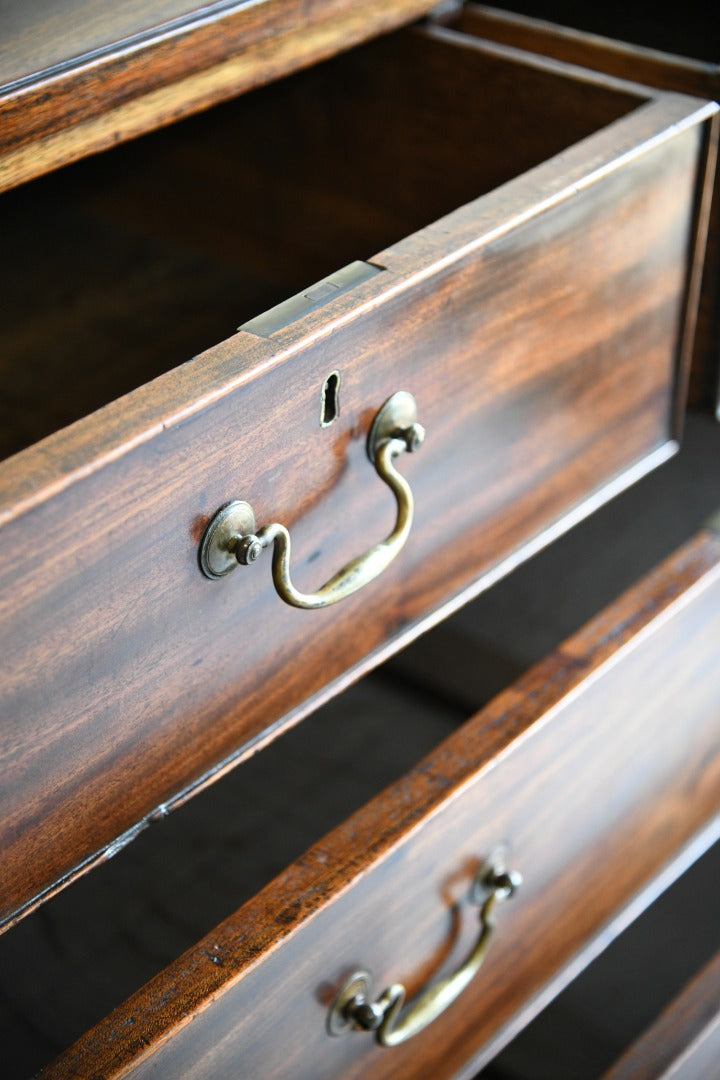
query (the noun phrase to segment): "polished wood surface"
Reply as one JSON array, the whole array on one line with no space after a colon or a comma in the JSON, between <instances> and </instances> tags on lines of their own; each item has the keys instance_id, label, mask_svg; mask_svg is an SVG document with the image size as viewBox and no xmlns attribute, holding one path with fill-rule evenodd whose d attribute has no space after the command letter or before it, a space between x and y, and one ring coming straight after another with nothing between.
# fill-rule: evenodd
<instances>
[{"instance_id":1,"label":"polished wood surface","mask_svg":"<svg viewBox=\"0 0 720 1080\"><path fill-rule=\"evenodd\" d=\"M57 1078L74 1075L331 1077L468 1075L511 1029L515 1015L539 1006L544 986L572 976L593 937L607 941L621 926L623 909L647 902L649 884L696 835L716 835L720 802L720 677L715 646L720 628L720 537L703 532L479 713L421 764L308 852L255 898L103 1022L42 1075ZM412 994L441 970L451 971L477 933L476 920L463 898L475 866L500 844L506 847L510 864L525 875L519 894L502 906L484 967L443 1019L392 1052L378 1047L367 1033L332 1039L325 1032L326 1011L344 977L360 965L370 968L379 990L392 981L406 980Z\"/></svg>"},{"instance_id":2,"label":"polished wood surface","mask_svg":"<svg viewBox=\"0 0 720 1080\"><path fill-rule=\"evenodd\" d=\"M720 955L715 955L657 1020L604 1076L603 1080L658 1080L662 1077L672 1077L676 1080L707 1080L716 1074L720 1060Z\"/></svg>"},{"instance_id":3,"label":"polished wood surface","mask_svg":"<svg viewBox=\"0 0 720 1080\"><path fill-rule=\"evenodd\" d=\"M691 94L708 100L720 100L720 64L672 55L527 17L476 4L469 4L451 21L458 29L491 40L657 88ZM689 396L691 403L720 410L720 176L715 181L698 325L697 342L692 370Z\"/></svg>"},{"instance_id":4,"label":"polished wood surface","mask_svg":"<svg viewBox=\"0 0 720 1080\"><path fill-rule=\"evenodd\" d=\"M0 54L0 78L10 79L0 90L0 191L12 187L64 164L166 124L320 60L413 20L433 6L429 0L268 0L204 5L176 4L167 0L149 5L127 0L118 5L100 5L74 0L39 5L10 0L2 9L11 29L3 37L4 56ZM90 8L93 18L81 18Z\"/></svg>"},{"instance_id":5,"label":"polished wood surface","mask_svg":"<svg viewBox=\"0 0 720 1080\"><path fill-rule=\"evenodd\" d=\"M670 453L684 394L678 363L692 334L692 314L683 321L697 188L710 110L673 96L652 103L554 159L375 257L383 273L266 340L243 332L186 366L9 461L4 469L2 551L3 751L5 766L1 837L5 855L2 915L8 923L147 823L302 716L474 591L485 586ZM267 559L219 583L204 580L197 566L198 543L210 515L232 497L250 499L260 522L279 520L292 528L296 581L311 588L389 529L393 506L367 462L364 444L370 421L383 400L400 387L414 392L429 436L426 448L401 466L417 495L417 521L407 547L383 579L336 608L312 614L284 608L272 589ZM341 417L330 429L319 428L320 392L333 369L341 370ZM483 48L469 39L461 48L482 67Z\"/></svg>"}]
</instances>

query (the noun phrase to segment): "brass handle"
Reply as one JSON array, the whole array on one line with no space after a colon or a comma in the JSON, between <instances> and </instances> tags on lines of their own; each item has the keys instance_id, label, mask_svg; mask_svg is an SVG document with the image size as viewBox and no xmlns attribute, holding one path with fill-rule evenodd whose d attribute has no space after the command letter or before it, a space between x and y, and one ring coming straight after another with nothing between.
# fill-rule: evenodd
<instances>
[{"instance_id":1,"label":"brass handle","mask_svg":"<svg viewBox=\"0 0 720 1080\"><path fill-rule=\"evenodd\" d=\"M387 537L345 565L314 593L303 593L294 586L290 577L291 540L288 529L276 521L256 530L254 513L248 502L236 501L228 504L217 512L206 530L200 549L200 565L207 577L216 578L224 576L238 564L246 565L255 562L264 549L273 544L272 575L277 594L289 605L304 609L315 609L329 606L353 594L384 571L404 546L412 525L414 505L412 493L408 483L395 467L393 460L407 451L412 452L419 448L424 438L424 429L417 422L416 404L411 394L401 390L386 401L374 419L368 438L368 455L378 475L395 495L397 506L396 525Z\"/></svg>"},{"instance_id":2,"label":"brass handle","mask_svg":"<svg viewBox=\"0 0 720 1080\"><path fill-rule=\"evenodd\" d=\"M370 974L365 971L357 971L343 985L330 1010L327 1027L330 1034L339 1035L351 1030L375 1031L378 1043L387 1047L398 1045L421 1031L440 1015L464 990L482 965L491 940L494 926L493 915L497 903L513 895L522 882L520 873L505 871L497 857L483 864L474 879L470 894L470 901L480 905L480 931L474 947L467 958L453 974L432 984L413 999L405 1011L401 1012L406 994L405 987L397 982L384 990L376 1000L372 1000Z\"/></svg>"}]
</instances>

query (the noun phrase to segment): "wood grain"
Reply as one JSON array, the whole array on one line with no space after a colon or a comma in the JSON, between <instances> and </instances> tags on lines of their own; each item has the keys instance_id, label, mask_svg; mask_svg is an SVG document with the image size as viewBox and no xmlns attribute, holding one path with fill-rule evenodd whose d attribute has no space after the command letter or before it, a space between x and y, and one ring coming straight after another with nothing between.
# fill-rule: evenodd
<instances>
[{"instance_id":1,"label":"wood grain","mask_svg":"<svg viewBox=\"0 0 720 1080\"><path fill-rule=\"evenodd\" d=\"M663 868L720 810L720 675L716 645L720 623L720 539L704 532L486 707L413 771L327 837L262 892L84 1038L41 1075L58 1078L75 1075L305 1077L453 1076L473 1058L475 1068L484 1062L483 1047L500 1042L516 1016L549 981L557 984L596 934L607 938L619 915ZM463 897L476 864L500 843L526 880L516 898L498 913L495 939L481 973L439 1021L403 1046L384 1051L362 1032L334 1040L324 1032L327 1007L348 972L362 965L374 972L378 989L401 978L413 993L441 970L452 970L478 930Z\"/></svg>"},{"instance_id":2,"label":"wood grain","mask_svg":"<svg viewBox=\"0 0 720 1080\"><path fill-rule=\"evenodd\" d=\"M189 10L187 19L169 27L161 23L174 9L169 3L142 5L129 0L120 6L94 5L94 23L77 25L72 16L76 0L64 0L65 19L60 36L56 32L59 5L27 6L19 0L11 5L11 13L21 10L16 29L5 41L8 56L0 70L26 74L0 90L0 192L57 167L169 123L316 62L418 18L433 5L427 0L264 0L231 4L217 3ZM34 63L55 65L32 74L29 70ZM34 43L48 40L45 53Z\"/></svg>"},{"instance_id":3,"label":"wood grain","mask_svg":"<svg viewBox=\"0 0 720 1080\"><path fill-rule=\"evenodd\" d=\"M714 1074L720 1061L720 955L715 955L667 1008L658 1019L628 1050L604 1076L604 1080L649 1080L672 1076L678 1080L706 1080Z\"/></svg>"},{"instance_id":4,"label":"wood grain","mask_svg":"<svg viewBox=\"0 0 720 1080\"><path fill-rule=\"evenodd\" d=\"M683 387L676 384L699 164L709 111L668 96L376 257L386 271L268 340L240 334L179 371L6 463L4 488L6 519L2 533L3 785L4 917L8 923L200 785L246 755L486 584L673 450L672 403ZM423 452L402 466L417 495L416 526L407 548L384 578L340 607L312 614L284 608L273 592L265 561L220 582L205 581L197 566L198 542L210 514L230 498L248 498L261 522L278 519L293 530L295 580L310 588L390 527L393 506L366 461L364 443L370 420L382 401L401 386L414 392L430 436ZM319 389L334 368L342 375L341 419L329 429L319 428Z\"/></svg>"},{"instance_id":5,"label":"wood grain","mask_svg":"<svg viewBox=\"0 0 720 1080\"><path fill-rule=\"evenodd\" d=\"M628 44L528 17L469 3L451 22L458 30L522 49L660 89L690 94L709 100L720 100L720 64L700 61ZM720 410L720 175L715 180L710 213L711 217L700 305L696 348L691 373L689 397L691 404Z\"/></svg>"}]
</instances>

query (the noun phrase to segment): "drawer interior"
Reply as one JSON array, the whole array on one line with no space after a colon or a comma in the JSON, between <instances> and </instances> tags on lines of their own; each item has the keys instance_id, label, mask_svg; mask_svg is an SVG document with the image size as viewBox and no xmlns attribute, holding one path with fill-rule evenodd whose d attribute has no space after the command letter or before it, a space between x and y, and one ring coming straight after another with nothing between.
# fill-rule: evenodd
<instances>
[{"instance_id":1,"label":"drawer interior","mask_svg":"<svg viewBox=\"0 0 720 1080\"><path fill-rule=\"evenodd\" d=\"M322 835L417 762L474 711L696 531L720 502L718 483L702 466L720 451L720 429L702 417L692 417L681 454L468 607L159 824L147 830L124 851L48 903L0 938L0 1030L14 1070L5 1075L21 1077L41 1065L249 898Z\"/></svg>"},{"instance_id":2,"label":"drawer interior","mask_svg":"<svg viewBox=\"0 0 720 1080\"><path fill-rule=\"evenodd\" d=\"M354 260L365 259L439 217L503 184L622 116L644 100L618 84L438 27L399 33L173 126L24 186L0 198L0 232L5 256L0 271L2 295L0 457L16 452L232 335L241 323Z\"/></svg>"}]
</instances>

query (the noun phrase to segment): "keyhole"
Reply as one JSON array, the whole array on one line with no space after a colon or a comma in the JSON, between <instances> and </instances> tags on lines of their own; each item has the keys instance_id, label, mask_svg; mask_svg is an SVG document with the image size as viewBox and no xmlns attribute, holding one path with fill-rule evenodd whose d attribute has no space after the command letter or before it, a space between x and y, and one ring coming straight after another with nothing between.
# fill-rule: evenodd
<instances>
[{"instance_id":1,"label":"keyhole","mask_svg":"<svg viewBox=\"0 0 720 1080\"><path fill-rule=\"evenodd\" d=\"M323 385L321 401L321 427L326 427L332 424L337 418L339 414L339 394L340 372L334 371L328 375Z\"/></svg>"}]
</instances>

